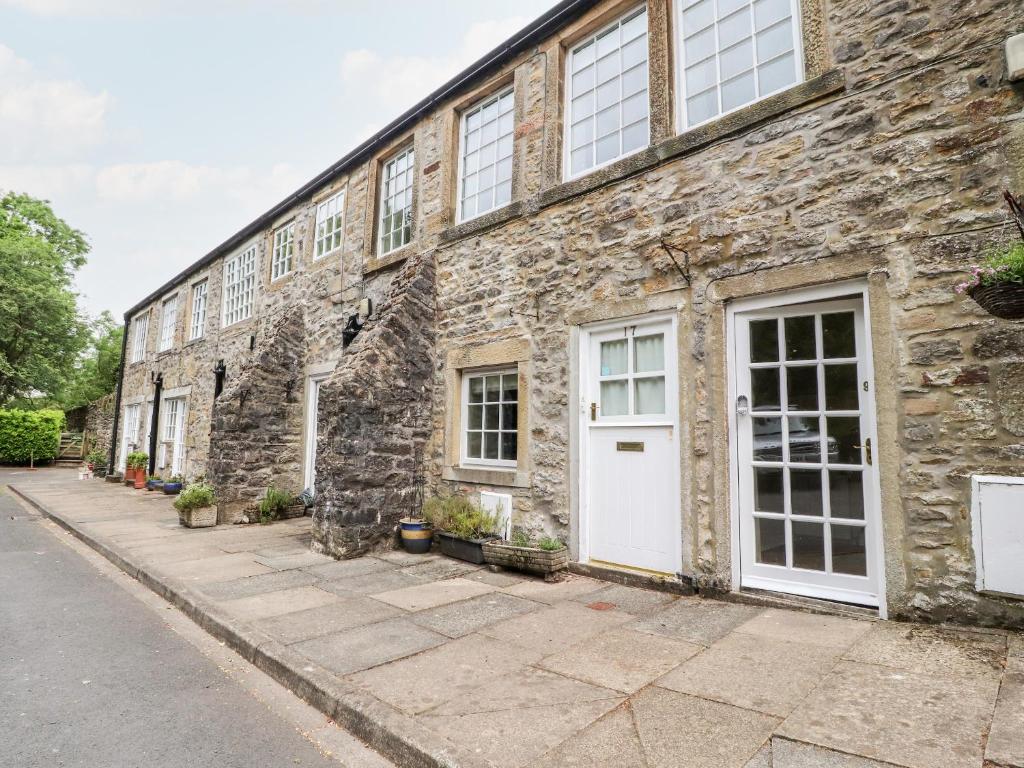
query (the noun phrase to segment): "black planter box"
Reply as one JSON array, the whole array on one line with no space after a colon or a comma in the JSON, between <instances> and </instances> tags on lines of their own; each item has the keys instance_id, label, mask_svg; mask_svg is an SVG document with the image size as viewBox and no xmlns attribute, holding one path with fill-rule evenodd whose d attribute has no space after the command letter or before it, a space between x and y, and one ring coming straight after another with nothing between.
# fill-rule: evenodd
<instances>
[{"instance_id":1,"label":"black planter box","mask_svg":"<svg viewBox=\"0 0 1024 768\"><path fill-rule=\"evenodd\" d=\"M448 533L439 531L437 533L440 549L443 554L475 564L481 564L485 563L482 545L496 537L490 537L478 539L463 539Z\"/></svg>"}]
</instances>

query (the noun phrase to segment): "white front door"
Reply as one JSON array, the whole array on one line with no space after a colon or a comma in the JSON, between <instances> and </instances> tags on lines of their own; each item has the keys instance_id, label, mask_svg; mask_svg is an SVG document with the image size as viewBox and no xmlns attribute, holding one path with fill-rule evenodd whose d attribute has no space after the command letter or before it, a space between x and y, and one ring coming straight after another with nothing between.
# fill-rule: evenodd
<instances>
[{"instance_id":1,"label":"white front door","mask_svg":"<svg viewBox=\"0 0 1024 768\"><path fill-rule=\"evenodd\" d=\"M316 476L315 470L317 441L318 405L320 388L327 375L312 376L307 379L306 398L306 427L305 432L306 436L305 455L304 489L314 489Z\"/></svg>"},{"instance_id":2,"label":"white front door","mask_svg":"<svg viewBox=\"0 0 1024 768\"><path fill-rule=\"evenodd\" d=\"M185 431L186 402L184 398L174 399L177 404L173 414L174 424L174 431L172 441L172 464L171 471L173 476L178 476L183 474L185 463L184 447Z\"/></svg>"},{"instance_id":3,"label":"white front door","mask_svg":"<svg viewBox=\"0 0 1024 768\"><path fill-rule=\"evenodd\" d=\"M663 574L676 574L681 570L680 473L677 433L678 391L676 367L677 351L674 318L644 318L591 329L583 336L581 373L583 458L582 491L581 560Z\"/></svg>"},{"instance_id":4,"label":"white front door","mask_svg":"<svg viewBox=\"0 0 1024 768\"><path fill-rule=\"evenodd\" d=\"M734 445L740 536L741 585L876 607L879 603L876 490L877 483L872 446L874 424L873 381L862 297L847 299L733 311L731 325L733 343Z\"/></svg>"},{"instance_id":5,"label":"white front door","mask_svg":"<svg viewBox=\"0 0 1024 768\"><path fill-rule=\"evenodd\" d=\"M139 403L126 406L124 414L124 420L122 432L122 440L121 451L119 461L119 467L120 471L124 472L126 465L126 460L127 454L133 450L138 435L140 407Z\"/></svg>"}]
</instances>

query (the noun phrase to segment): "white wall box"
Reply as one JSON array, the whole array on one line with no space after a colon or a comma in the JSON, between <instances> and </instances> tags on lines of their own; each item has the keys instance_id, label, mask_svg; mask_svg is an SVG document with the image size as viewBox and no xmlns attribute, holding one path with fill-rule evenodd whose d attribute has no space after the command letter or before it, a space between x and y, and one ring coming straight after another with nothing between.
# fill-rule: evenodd
<instances>
[{"instance_id":1,"label":"white wall box","mask_svg":"<svg viewBox=\"0 0 1024 768\"><path fill-rule=\"evenodd\" d=\"M977 575L976 584L977 590L1024 598L1024 477L972 476L972 536L975 554Z\"/></svg>"}]
</instances>

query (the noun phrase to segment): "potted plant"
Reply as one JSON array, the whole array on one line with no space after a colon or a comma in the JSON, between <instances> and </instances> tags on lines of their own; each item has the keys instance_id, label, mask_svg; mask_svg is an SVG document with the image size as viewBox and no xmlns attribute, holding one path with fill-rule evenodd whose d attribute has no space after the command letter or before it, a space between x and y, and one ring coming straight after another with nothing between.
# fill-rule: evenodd
<instances>
[{"instance_id":1,"label":"potted plant","mask_svg":"<svg viewBox=\"0 0 1024 768\"><path fill-rule=\"evenodd\" d=\"M544 576L547 581L554 580L555 574L568 568L568 549L562 541L551 537L542 537L534 543L522 530L516 529L509 541L495 540L487 542L482 545L485 563Z\"/></svg>"},{"instance_id":2,"label":"potted plant","mask_svg":"<svg viewBox=\"0 0 1024 768\"><path fill-rule=\"evenodd\" d=\"M178 511L180 524L186 527L193 528L212 527L216 525L217 519L217 509L215 505L215 495L212 487L201 482L192 484L175 499L174 506Z\"/></svg>"},{"instance_id":3,"label":"potted plant","mask_svg":"<svg viewBox=\"0 0 1024 768\"><path fill-rule=\"evenodd\" d=\"M484 560L482 548L483 543L495 538L499 523L498 515L488 513L465 497L456 496L430 498L424 505L423 516L437 532L440 547L443 554L477 564L482 564Z\"/></svg>"},{"instance_id":4,"label":"potted plant","mask_svg":"<svg viewBox=\"0 0 1024 768\"><path fill-rule=\"evenodd\" d=\"M141 452L136 452L134 462L135 475L134 476L134 489L144 489L147 477L146 472L146 468L149 462L148 454Z\"/></svg>"},{"instance_id":5,"label":"potted plant","mask_svg":"<svg viewBox=\"0 0 1024 768\"><path fill-rule=\"evenodd\" d=\"M260 524L267 524L285 516L288 509L294 502L294 496L288 492L269 485L264 497L258 505L259 519Z\"/></svg>"},{"instance_id":6,"label":"potted plant","mask_svg":"<svg viewBox=\"0 0 1024 768\"><path fill-rule=\"evenodd\" d=\"M152 491L157 491L162 489L164 482L160 477L156 476L150 476L147 481L147 490Z\"/></svg>"},{"instance_id":7,"label":"potted plant","mask_svg":"<svg viewBox=\"0 0 1024 768\"><path fill-rule=\"evenodd\" d=\"M971 278L955 286L956 293L966 293L988 313L1003 319L1015 320L1024 318L1024 204L1007 190L1004 194L1021 236L1021 241L993 251L980 263L970 269Z\"/></svg>"},{"instance_id":8,"label":"potted plant","mask_svg":"<svg viewBox=\"0 0 1024 768\"><path fill-rule=\"evenodd\" d=\"M421 517L410 517L399 520L401 542L406 551L413 554L425 554L430 551L433 540L433 529L430 523Z\"/></svg>"},{"instance_id":9,"label":"potted plant","mask_svg":"<svg viewBox=\"0 0 1024 768\"><path fill-rule=\"evenodd\" d=\"M99 478L103 478L107 475L106 466L106 456L102 451L94 450L87 455L87 462L94 476Z\"/></svg>"},{"instance_id":10,"label":"potted plant","mask_svg":"<svg viewBox=\"0 0 1024 768\"><path fill-rule=\"evenodd\" d=\"M163 482L162 487L163 492L168 495L176 495L182 491L184 482L181 475L174 475L168 480Z\"/></svg>"},{"instance_id":11,"label":"potted plant","mask_svg":"<svg viewBox=\"0 0 1024 768\"><path fill-rule=\"evenodd\" d=\"M124 483L130 487L134 485L135 473L136 473L135 464L135 459L139 452L132 451L127 454L125 458L125 469L123 475Z\"/></svg>"}]
</instances>

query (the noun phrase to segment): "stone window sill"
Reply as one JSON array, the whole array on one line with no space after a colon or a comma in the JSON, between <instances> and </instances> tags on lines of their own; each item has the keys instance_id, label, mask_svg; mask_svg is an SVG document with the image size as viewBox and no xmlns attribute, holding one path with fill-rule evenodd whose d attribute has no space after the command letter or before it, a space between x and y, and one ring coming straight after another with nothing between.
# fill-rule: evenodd
<instances>
[{"instance_id":1,"label":"stone window sill","mask_svg":"<svg viewBox=\"0 0 1024 768\"><path fill-rule=\"evenodd\" d=\"M364 275L368 275L388 268L404 261L415 252L416 239L383 257L378 257L370 256L366 258L363 271Z\"/></svg>"},{"instance_id":2,"label":"stone window sill","mask_svg":"<svg viewBox=\"0 0 1024 768\"><path fill-rule=\"evenodd\" d=\"M442 479L457 482L520 488L529 488L530 484L527 473L518 470L488 469L475 467L449 466L442 469Z\"/></svg>"},{"instance_id":3,"label":"stone window sill","mask_svg":"<svg viewBox=\"0 0 1024 768\"><path fill-rule=\"evenodd\" d=\"M524 211L523 201L517 200L499 209L489 212L465 222L451 226L440 234L440 243L445 244L484 232L523 215Z\"/></svg>"}]
</instances>

